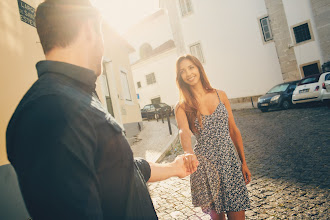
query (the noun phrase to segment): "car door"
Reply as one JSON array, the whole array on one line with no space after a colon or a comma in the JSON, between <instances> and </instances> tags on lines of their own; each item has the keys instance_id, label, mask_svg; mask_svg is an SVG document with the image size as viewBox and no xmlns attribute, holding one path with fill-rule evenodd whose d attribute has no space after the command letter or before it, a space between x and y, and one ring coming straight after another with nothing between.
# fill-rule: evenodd
<instances>
[{"instance_id":1,"label":"car door","mask_svg":"<svg viewBox=\"0 0 330 220\"><path fill-rule=\"evenodd\" d=\"M287 89L286 93L285 97L286 95L285 99L290 100L288 101L292 102L292 97L293 93L297 86L297 84L291 84Z\"/></svg>"},{"instance_id":2,"label":"car door","mask_svg":"<svg viewBox=\"0 0 330 220\"><path fill-rule=\"evenodd\" d=\"M148 105L144 106L144 107L141 111L142 118L147 118L148 112L149 110L150 112L150 105Z\"/></svg>"}]
</instances>

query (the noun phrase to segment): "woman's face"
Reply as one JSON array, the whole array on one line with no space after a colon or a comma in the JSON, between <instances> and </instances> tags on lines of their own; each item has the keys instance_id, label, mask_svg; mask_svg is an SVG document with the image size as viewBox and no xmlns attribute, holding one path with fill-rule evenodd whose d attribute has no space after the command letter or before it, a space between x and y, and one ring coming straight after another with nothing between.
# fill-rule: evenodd
<instances>
[{"instance_id":1,"label":"woman's face","mask_svg":"<svg viewBox=\"0 0 330 220\"><path fill-rule=\"evenodd\" d=\"M185 60L182 60L179 66L179 72L184 82L191 86L193 86L200 82L200 74L198 69L196 65L188 59L183 59Z\"/></svg>"}]
</instances>

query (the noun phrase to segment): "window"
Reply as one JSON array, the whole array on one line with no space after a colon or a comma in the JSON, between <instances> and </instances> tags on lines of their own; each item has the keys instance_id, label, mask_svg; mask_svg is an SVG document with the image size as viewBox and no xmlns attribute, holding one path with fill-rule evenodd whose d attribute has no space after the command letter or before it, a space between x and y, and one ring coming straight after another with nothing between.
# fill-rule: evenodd
<instances>
[{"instance_id":1,"label":"window","mask_svg":"<svg viewBox=\"0 0 330 220\"><path fill-rule=\"evenodd\" d=\"M260 23L263 36L264 42L267 42L273 40L273 38L270 27L269 17L267 16L268 17L264 17L260 19Z\"/></svg>"},{"instance_id":2,"label":"window","mask_svg":"<svg viewBox=\"0 0 330 220\"><path fill-rule=\"evenodd\" d=\"M190 51L192 55L198 58L201 63L204 63L205 62L204 57L202 51L201 45L200 43L196 43L190 46Z\"/></svg>"},{"instance_id":3,"label":"window","mask_svg":"<svg viewBox=\"0 0 330 220\"><path fill-rule=\"evenodd\" d=\"M156 83L156 80L155 75L156 74L152 73L147 75L146 76L147 85L150 85Z\"/></svg>"},{"instance_id":4,"label":"window","mask_svg":"<svg viewBox=\"0 0 330 220\"><path fill-rule=\"evenodd\" d=\"M157 104L161 103L161 98L159 97L157 98L151 99L151 103L153 104ZM159 107L160 109L160 106Z\"/></svg>"},{"instance_id":5,"label":"window","mask_svg":"<svg viewBox=\"0 0 330 220\"><path fill-rule=\"evenodd\" d=\"M327 74L325 77L325 81L330 80L330 74Z\"/></svg>"},{"instance_id":6,"label":"window","mask_svg":"<svg viewBox=\"0 0 330 220\"><path fill-rule=\"evenodd\" d=\"M320 73L320 69L319 68L318 63L311 63L313 64L306 65L302 67L303 72L305 77L308 76L316 74L319 74Z\"/></svg>"},{"instance_id":7,"label":"window","mask_svg":"<svg viewBox=\"0 0 330 220\"><path fill-rule=\"evenodd\" d=\"M128 101L131 101L131 96L128 82L127 75L125 72L121 71L120 77L121 75L121 80L123 92L123 98Z\"/></svg>"},{"instance_id":8,"label":"window","mask_svg":"<svg viewBox=\"0 0 330 220\"><path fill-rule=\"evenodd\" d=\"M295 84L291 84L293 85L290 85L287 91L289 93L293 92L295 89L297 85Z\"/></svg>"},{"instance_id":9,"label":"window","mask_svg":"<svg viewBox=\"0 0 330 220\"><path fill-rule=\"evenodd\" d=\"M185 16L191 13L192 11L192 7L191 0L179 0L181 10L182 16Z\"/></svg>"},{"instance_id":10,"label":"window","mask_svg":"<svg viewBox=\"0 0 330 220\"><path fill-rule=\"evenodd\" d=\"M308 24L306 23L304 24L303 24L299 26L293 28L294 34L295 34L296 42L297 43L304 42L302 41L310 40L311 38L310 32L308 26Z\"/></svg>"},{"instance_id":11,"label":"window","mask_svg":"<svg viewBox=\"0 0 330 220\"><path fill-rule=\"evenodd\" d=\"M139 82L141 81L137 82L137 87L140 88L141 88L141 82Z\"/></svg>"},{"instance_id":12,"label":"window","mask_svg":"<svg viewBox=\"0 0 330 220\"><path fill-rule=\"evenodd\" d=\"M292 36L294 36L293 39L294 37L295 44L306 43L306 42L314 40L314 39L311 27L310 21L305 21L305 22L297 24L297 25L291 27Z\"/></svg>"},{"instance_id":13,"label":"window","mask_svg":"<svg viewBox=\"0 0 330 220\"><path fill-rule=\"evenodd\" d=\"M140 55L141 59L149 57L152 53L152 48L150 44L146 43L144 43L140 48Z\"/></svg>"},{"instance_id":14,"label":"window","mask_svg":"<svg viewBox=\"0 0 330 220\"><path fill-rule=\"evenodd\" d=\"M282 84L278 85L274 87L270 90L266 93L268 94L282 92L283 92L288 88L289 84Z\"/></svg>"},{"instance_id":15,"label":"window","mask_svg":"<svg viewBox=\"0 0 330 220\"><path fill-rule=\"evenodd\" d=\"M310 84L310 83L314 83L319 81L320 75L316 75L314 76L310 76L305 78L301 81L300 81L299 85Z\"/></svg>"},{"instance_id":16,"label":"window","mask_svg":"<svg viewBox=\"0 0 330 220\"><path fill-rule=\"evenodd\" d=\"M150 105L146 105L143 109L145 111L150 110L151 106Z\"/></svg>"}]
</instances>

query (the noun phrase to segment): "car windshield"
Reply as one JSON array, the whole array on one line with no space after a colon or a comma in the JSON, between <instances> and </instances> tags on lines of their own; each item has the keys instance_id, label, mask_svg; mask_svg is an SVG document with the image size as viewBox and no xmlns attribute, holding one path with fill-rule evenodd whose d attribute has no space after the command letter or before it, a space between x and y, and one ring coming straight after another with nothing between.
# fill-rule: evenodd
<instances>
[{"instance_id":1,"label":"car windshield","mask_svg":"<svg viewBox=\"0 0 330 220\"><path fill-rule=\"evenodd\" d=\"M289 84L280 84L282 85L278 85L274 87L270 90L266 93L268 94L273 93L283 92L288 88Z\"/></svg>"},{"instance_id":2,"label":"car windshield","mask_svg":"<svg viewBox=\"0 0 330 220\"><path fill-rule=\"evenodd\" d=\"M159 106L164 107L166 107L166 104L160 103Z\"/></svg>"}]
</instances>

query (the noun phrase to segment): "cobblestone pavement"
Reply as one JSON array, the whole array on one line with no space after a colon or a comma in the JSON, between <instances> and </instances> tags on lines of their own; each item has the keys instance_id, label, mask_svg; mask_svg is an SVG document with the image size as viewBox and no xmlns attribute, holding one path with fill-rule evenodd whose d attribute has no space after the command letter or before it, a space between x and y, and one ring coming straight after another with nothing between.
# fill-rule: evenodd
<instances>
[{"instance_id":1,"label":"cobblestone pavement","mask_svg":"<svg viewBox=\"0 0 330 220\"><path fill-rule=\"evenodd\" d=\"M330 109L322 107L311 107L261 113L256 109L234 111L235 120L242 134L247 162L252 174L252 180L248 187L251 203L251 209L246 212L246 219L330 219L329 203L330 199L330 120ZM210 219L210 217L202 212L200 208L194 208L191 203L189 176L183 179L171 178L162 182L148 184L159 219ZM177 153L181 155L182 151L179 144L177 150L172 150L164 160L164 162L172 161Z\"/></svg>"}]
</instances>

